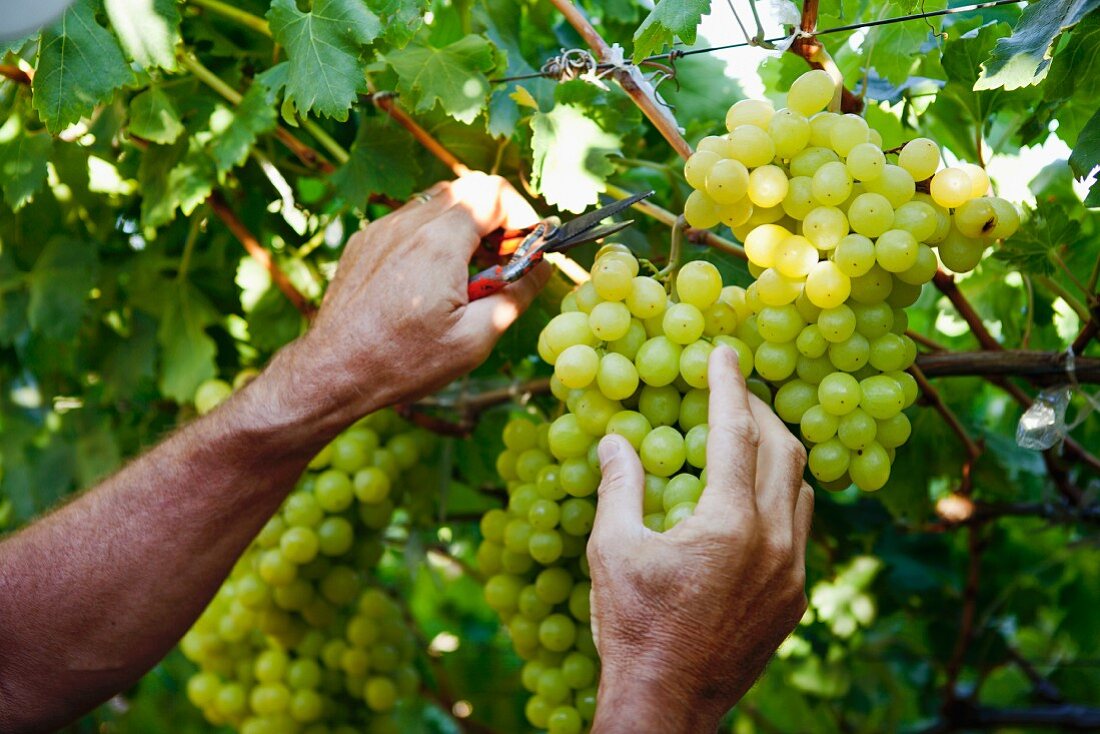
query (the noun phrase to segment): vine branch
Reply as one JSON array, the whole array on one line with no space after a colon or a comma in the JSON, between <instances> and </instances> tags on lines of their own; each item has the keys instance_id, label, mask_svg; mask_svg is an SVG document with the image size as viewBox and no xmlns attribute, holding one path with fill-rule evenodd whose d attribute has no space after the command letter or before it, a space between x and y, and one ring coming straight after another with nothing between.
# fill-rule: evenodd
<instances>
[{"instance_id":1,"label":"vine branch","mask_svg":"<svg viewBox=\"0 0 1100 734\"><path fill-rule=\"evenodd\" d=\"M1049 384L1059 384L1069 381L1066 368L1067 356L1066 352L1038 352L1026 350L987 350L985 351L939 352L919 354L916 363L927 377L970 376L990 377L1015 376L1026 377L1034 382ZM1077 382L1094 384L1100 382L1100 359L1076 357L1074 361L1074 376Z\"/></svg>"},{"instance_id":2,"label":"vine branch","mask_svg":"<svg viewBox=\"0 0 1100 734\"><path fill-rule=\"evenodd\" d=\"M369 101L384 111L393 119L404 128L424 147L452 171L455 176L462 176L471 170L413 119L397 104L394 92L372 92L366 97Z\"/></svg>"},{"instance_id":3,"label":"vine branch","mask_svg":"<svg viewBox=\"0 0 1100 734\"><path fill-rule=\"evenodd\" d=\"M909 369L925 397L934 409L939 412L953 432L958 436L966 451L968 458L967 465L977 459L982 453L982 449L970 436L955 414L944 402L938 391L928 382L927 378L920 367L915 364ZM967 493L969 489L969 471L967 466L964 470L964 485Z\"/></svg>"}]
</instances>

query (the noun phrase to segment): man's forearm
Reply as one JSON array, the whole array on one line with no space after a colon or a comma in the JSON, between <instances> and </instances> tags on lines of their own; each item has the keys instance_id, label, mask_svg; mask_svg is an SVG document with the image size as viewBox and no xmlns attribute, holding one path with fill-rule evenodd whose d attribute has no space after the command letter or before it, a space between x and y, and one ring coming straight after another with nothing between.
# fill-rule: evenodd
<instances>
[{"instance_id":1,"label":"man's forearm","mask_svg":"<svg viewBox=\"0 0 1100 734\"><path fill-rule=\"evenodd\" d=\"M220 409L188 426L92 490L0 544L0 732L49 731L129 685L160 659L199 615L247 545L279 505L312 456L356 416L340 414L334 396L312 371L299 370L294 346L281 354L267 371Z\"/></svg>"},{"instance_id":2,"label":"man's forearm","mask_svg":"<svg viewBox=\"0 0 1100 734\"><path fill-rule=\"evenodd\" d=\"M719 719L698 705L694 704L686 697L671 693L668 685L671 681L660 683L644 683L645 673L640 671L633 681L601 681L596 715L591 734L645 734L649 732L664 734L710 734L716 730Z\"/></svg>"}]
</instances>

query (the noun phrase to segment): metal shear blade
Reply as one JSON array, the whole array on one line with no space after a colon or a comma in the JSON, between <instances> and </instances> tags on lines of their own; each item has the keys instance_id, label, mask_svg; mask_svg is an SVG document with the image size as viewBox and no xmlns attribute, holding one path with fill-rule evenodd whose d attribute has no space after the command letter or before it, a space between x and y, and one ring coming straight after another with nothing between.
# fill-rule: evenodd
<instances>
[{"instance_id":1,"label":"metal shear blade","mask_svg":"<svg viewBox=\"0 0 1100 734\"><path fill-rule=\"evenodd\" d=\"M545 236L543 250L559 252L609 236L624 229L632 224L634 220L604 224L600 224L603 220L625 210L636 203L652 195L654 191L648 191L614 202L609 205L585 214L561 225L557 229Z\"/></svg>"}]
</instances>

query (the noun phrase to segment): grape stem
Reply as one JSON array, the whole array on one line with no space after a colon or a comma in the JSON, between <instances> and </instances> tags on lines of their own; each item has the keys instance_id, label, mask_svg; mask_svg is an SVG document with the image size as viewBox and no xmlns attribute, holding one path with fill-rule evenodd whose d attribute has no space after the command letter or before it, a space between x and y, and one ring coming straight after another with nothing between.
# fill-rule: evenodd
<instances>
[{"instance_id":1,"label":"grape stem","mask_svg":"<svg viewBox=\"0 0 1100 734\"><path fill-rule=\"evenodd\" d=\"M963 479L966 490L964 494L969 494L969 464L977 459L982 453L982 448L970 436L958 418L944 402L938 391L930 383L919 365L914 364L909 370L915 379L926 399L936 411L940 413L944 420L961 441L968 457L963 473Z\"/></svg>"},{"instance_id":2,"label":"grape stem","mask_svg":"<svg viewBox=\"0 0 1100 734\"><path fill-rule=\"evenodd\" d=\"M670 252L667 265L657 273L657 278L666 281L671 292L675 296L675 276L680 266L682 254L682 245L683 231L686 227L686 221L683 215L679 215L672 226Z\"/></svg>"},{"instance_id":3,"label":"grape stem","mask_svg":"<svg viewBox=\"0 0 1100 734\"><path fill-rule=\"evenodd\" d=\"M217 14L268 37L272 37L269 24L265 19L242 10L233 5L217 0L188 0L192 5Z\"/></svg>"}]
</instances>

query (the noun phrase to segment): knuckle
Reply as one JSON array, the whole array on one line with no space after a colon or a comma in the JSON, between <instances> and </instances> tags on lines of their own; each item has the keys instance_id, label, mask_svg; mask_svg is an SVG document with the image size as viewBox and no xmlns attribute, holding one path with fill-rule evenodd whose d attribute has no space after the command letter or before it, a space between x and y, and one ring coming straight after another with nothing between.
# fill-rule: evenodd
<instances>
[{"instance_id":1,"label":"knuckle","mask_svg":"<svg viewBox=\"0 0 1100 734\"><path fill-rule=\"evenodd\" d=\"M785 440L784 451L791 466L800 474L805 466L807 461L807 452L805 446L799 441L792 436Z\"/></svg>"}]
</instances>

